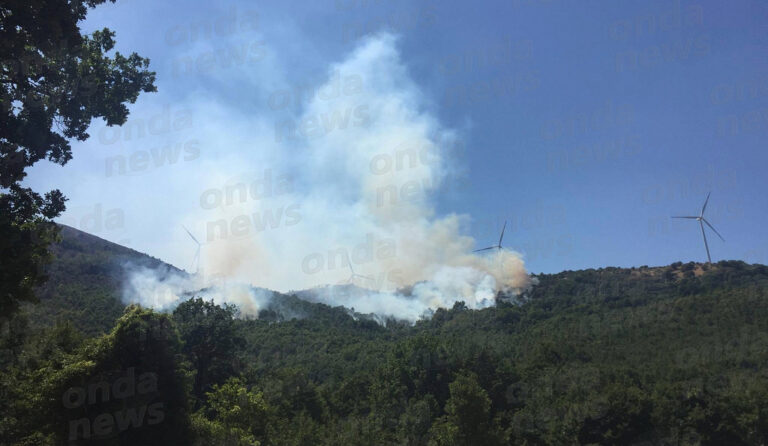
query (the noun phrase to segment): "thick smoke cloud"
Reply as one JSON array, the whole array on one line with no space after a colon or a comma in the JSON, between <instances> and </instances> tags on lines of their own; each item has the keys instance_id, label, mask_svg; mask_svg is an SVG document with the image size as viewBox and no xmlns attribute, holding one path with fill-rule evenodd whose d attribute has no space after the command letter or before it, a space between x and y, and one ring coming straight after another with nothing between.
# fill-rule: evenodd
<instances>
[{"instance_id":1,"label":"thick smoke cloud","mask_svg":"<svg viewBox=\"0 0 768 446\"><path fill-rule=\"evenodd\" d=\"M273 298L274 293L268 290L257 288L241 282L236 283L220 282L213 283L198 275L190 275L173 271L158 272L158 270L126 263L123 267L125 274L122 293L123 299L126 304L132 304L136 303L162 311L172 311L180 303L192 297L198 297L212 301L219 305L230 304L237 305L241 315L254 317L258 316L259 311L267 307Z\"/></svg>"},{"instance_id":2,"label":"thick smoke cloud","mask_svg":"<svg viewBox=\"0 0 768 446\"><path fill-rule=\"evenodd\" d=\"M137 301L160 308L169 308L189 291L204 288L219 301L237 303L245 314L257 314L270 298L237 282L280 291L315 289L313 299L334 305L344 305L362 313L374 313L413 321L435 309L463 301L470 309L492 306L498 292L516 294L531 284L520 255L506 249L481 256L472 253L476 241L461 234L469 217L456 215L437 216L432 201L456 167L450 153L459 134L441 125L429 108L429 101L411 79L398 51L397 37L384 33L365 39L342 62L331 64L317 88L288 90L269 96L272 109L289 100L291 117L276 120L268 112L249 116L243 107L212 101L196 105L206 110L210 122L226 123L229 141L233 133L243 135L245 150L221 151L220 156L202 162L202 172L192 176L198 187L205 187L200 208L182 215L182 222L202 238L200 274L189 277L160 278L146 270L133 272L126 284L126 301ZM322 285L342 283L350 281L371 291L350 293ZM224 132L219 124L202 127L203 140L214 140ZM173 243L192 246L183 233ZM407 294L395 290L409 288Z\"/></svg>"}]
</instances>

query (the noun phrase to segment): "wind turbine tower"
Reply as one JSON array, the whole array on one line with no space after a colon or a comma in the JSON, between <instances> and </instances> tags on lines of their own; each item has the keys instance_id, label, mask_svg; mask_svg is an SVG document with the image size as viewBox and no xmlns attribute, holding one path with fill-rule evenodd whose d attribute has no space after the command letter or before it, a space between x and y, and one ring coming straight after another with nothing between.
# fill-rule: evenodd
<instances>
[{"instance_id":1,"label":"wind turbine tower","mask_svg":"<svg viewBox=\"0 0 768 446\"><path fill-rule=\"evenodd\" d=\"M707 254L708 259L708 263L711 263L711 258L707 240L704 225L706 224L724 243L724 239L712 225L708 222L704 216L705 211L710 197L711 191L707 196L707 197L699 215L700 216L674 216L671 218L689 219L693 219L698 221L700 226Z\"/></svg>"}]
</instances>

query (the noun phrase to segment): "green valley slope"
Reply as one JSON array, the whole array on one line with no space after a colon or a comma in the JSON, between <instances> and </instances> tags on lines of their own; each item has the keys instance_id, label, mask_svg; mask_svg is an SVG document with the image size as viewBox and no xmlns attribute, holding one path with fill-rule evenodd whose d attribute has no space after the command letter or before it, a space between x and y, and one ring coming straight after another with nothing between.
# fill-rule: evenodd
<instances>
[{"instance_id":1,"label":"green valley slope","mask_svg":"<svg viewBox=\"0 0 768 446\"><path fill-rule=\"evenodd\" d=\"M234 384L262 391L267 415L256 424L240 426L266 445L301 444L553 444L768 444L768 315L768 267L724 260L715 264L679 263L661 267L605 268L537 275L538 284L525 294L476 312L459 303L413 325L389 320L383 325L350 311L283 295L260 317L227 321L227 335L200 336L213 328L205 312L185 318L173 313L187 350L204 341L229 346L228 351L209 364L185 349L186 358L197 365L196 406L214 423L227 423L212 413L204 393L229 377L238 377ZM48 283L41 291L41 304L30 308L39 326L66 319L88 334L106 331L121 312L119 265L127 259L172 269L159 261L65 227ZM84 349L77 358L86 359L90 353ZM301 318L284 317L291 312Z\"/></svg>"}]
</instances>

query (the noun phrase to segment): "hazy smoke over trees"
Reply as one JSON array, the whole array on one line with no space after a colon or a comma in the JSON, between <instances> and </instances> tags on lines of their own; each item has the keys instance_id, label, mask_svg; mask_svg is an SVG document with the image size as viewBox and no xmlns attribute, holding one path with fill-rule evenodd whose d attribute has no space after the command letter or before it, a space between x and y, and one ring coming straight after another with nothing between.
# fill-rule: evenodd
<instances>
[{"instance_id":1,"label":"hazy smoke over trees","mask_svg":"<svg viewBox=\"0 0 768 446\"><path fill-rule=\"evenodd\" d=\"M330 304L354 307L358 311L415 320L428 310L464 301L470 309L491 306L498 291L515 294L531 284L519 254L507 250L489 251L483 256L473 254L475 240L461 234L469 217L457 215L436 216L433 198L458 170L452 157L458 133L442 126L428 108L428 100L411 79L397 49L397 38L389 34L380 34L362 41L343 61L329 66L325 83L314 89L278 90L269 95L270 108L295 110L293 117L273 122L267 116L242 118L243 110L226 110L222 104L198 104L214 110L220 122L231 123L231 131L260 135L251 150L271 162L267 167L238 151L204 163L205 174L195 179L207 187L200 200L200 209L183 217L183 222L201 238L201 276L160 280L149 271L134 271L126 286L126 299L161 307L173 305L182 292L209 286L217 300L238 303L246 313L256 313L266 300L233 283L245 283L284 292L349 281L371 292L343 293L332 287L317 290L316 299ZM394 291L408 286L408 296ZM191 247L191 239L178 241ZM142 296L156 296L148 303ZM210 127L207 132L221 131ZM241 174L245 170L256 174Z\"/></svg>"}]
</instances>

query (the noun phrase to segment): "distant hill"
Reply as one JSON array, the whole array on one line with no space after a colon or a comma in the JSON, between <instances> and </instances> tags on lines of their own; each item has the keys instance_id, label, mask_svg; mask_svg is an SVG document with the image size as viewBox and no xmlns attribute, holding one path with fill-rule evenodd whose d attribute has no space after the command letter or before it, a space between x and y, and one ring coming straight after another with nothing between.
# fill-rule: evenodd
<instances>
[{"instance_id":1,"label":"distant hill","mask_svg":"<svg viewBox=\"0 0 768 446\"><path fill-rule=\"evenodd\" d=\"M123 283L129 270L124 266L129 265L133 268L144 267L162 274L189 275L185 272L156 258L65 225L61 225L61 242L52 244L53 261L45 268L49 280L36 291L40 303L24 305L32 327L39 328L54 325L58 322L68 321L87 335L103 334L112 328L126 306L121 300ZM274 297L266 308L261 311L259 317L267 321L280 321L296 318L301 319L309 317L326 320L349 315L351 311L322 304L320 299L315 298L316 291L310 290L290 295L254 288L258 291L274 293ZM346 286L340 286L339 292L347 290ZM189 297L199 294L191 291Z\"/></svg>"},{"instance_id":2,"label":"distant hill","mask_svg":"<svg viewBox=\"0 0 768 446\"><path fill-rule=\"evenodd\" d=\"M565 308L588 303L599 303L609 308L619 305L644 305L661 298L673 298L728 289L750 287L764 289L768 287L768 267L758 264L750 265L740 261L721 261L715 264L689 263L677 262L667 266L624 268L611 267L573 271L565 271L555 274L543 274L534 276L539 283L526 294L525 299L549 299L558 308Z\"/></svg>"},{"instance_id":3,"label":"distant hill","mask_svg":"<svg viewBox=\"0 0 768 446\"><path fill-rule=\"evenodd\" d=\"M25 306L33 326L47 326L59 321L69 321L88 335L107 331L113 326L115 321L122 313L125 306L120 299L125 270L122 265L129 264L186 275L184 271L150 256L65 225L59 225L61 229L61 242L52 244L53 261L46 268L46 273L50 279L38 289L36 295L40 299L40 303Z\"/></svg>"},{"instance_id":4,"label":"distant hill","mask_svg":"<svg viewBox=\"0 0 768 446\"><path fill-rule=\"evenodd\" d=\"M737 261L723 261L711 265L689 262L656 267L622 268L612 267L536 275L537 285L524 295L512 300L518 303L533 301L550 311L568 311L588 305L605 312L622 306L641 307L662 299L673 299L702 293L711 294L714 290L747 287L768 288L768 267L761 265L750 265ZM54 260L47 268L49 280L38 289L39 304L27 305L31 323L36 327L53 325L57 321L69 321L87 334L103 333L110 329L126 307L121 301L122 287L126 272L125 264L184 276L188 273L158 259L61 224L61 242L53 245ZM329 301L329 295L334 295L334 301L338 302L367 293L365 289L349 284L345 285L331 285L292 292L288 295L276 292L269 307L261 311L260 318L271 321L311 317L335 319L341 313L366 320L371 317L355 313L351 309L335 309L323 303Z\"/></svg>"}]
</instances>

